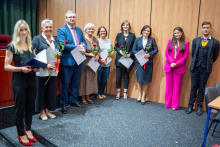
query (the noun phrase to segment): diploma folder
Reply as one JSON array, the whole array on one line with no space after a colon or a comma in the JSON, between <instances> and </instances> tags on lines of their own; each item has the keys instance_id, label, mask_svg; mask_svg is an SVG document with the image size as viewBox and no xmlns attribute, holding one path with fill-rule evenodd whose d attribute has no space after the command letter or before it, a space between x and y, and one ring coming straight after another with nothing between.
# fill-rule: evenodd
<instances>
[{"instance_id":1,"label":"diploma folder","mask_svg":"<svg viewBox=\"0 0 220 147\"><path fill-rule=\"evenodd\" d=\"M46 66L47 64L46 49L43 50L37 54L34 58L30 59L29 61L22 65L22 67L25 66L31 66L31 68L40 68Z\"/></svg>"}]
</instances>

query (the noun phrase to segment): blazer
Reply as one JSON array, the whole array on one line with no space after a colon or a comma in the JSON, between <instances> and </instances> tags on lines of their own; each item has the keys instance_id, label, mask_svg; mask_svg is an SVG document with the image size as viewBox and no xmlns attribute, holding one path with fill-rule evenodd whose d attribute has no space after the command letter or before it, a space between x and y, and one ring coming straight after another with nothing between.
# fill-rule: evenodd
<instances>
[{"instance_id":1,"label":"blazer","mask_svg":"<svg viewBox=\"0 0 220 147\"><path fill-rule=\"evenodd\" d=\"M153 63L153 56L155 56L158 52L159 51L156 43L155 38L149 37L147 41L147 44L146 45L150 43L152 38L152 41L153 39L152 46L148 51L148 52L146 53L150 55L149 60L147 63ZM141 50L142 48L143 50L143 37L143 36L136 39L134 44L133 46L132 53L135 54ZM145 47L144 51L146 52L147 50ZM135 61L138 62L138 60Z\"/></svg>"},{"instance_id":2,"label":"blazer","mask_svg":"<svg viewBox=\"0 0 220 147\"><path fill-rule=\"evenodd\" d=\"M215 39L212 36L210 41L209 39L208 45L207 43L208 47L209 47L207 57L208 55L207 62L207 68L206 72L207 74L211 74L212 70L212 66L213 64L217 59L219 55L219 50L220 48L219 41ZM199 38L195 38L193 39L192 48L192 60L190 68L190 70L192 73L194 69L196 64L197 58L197 53L199 49L202 39L201 37L197 37Z\"/></svg>"},{"instance_id":3,"label":"blazer","mask_svg":"<svg viewBox=\"0 0 220 147\"><path fill-rule=\"evenodd\" d=\"M69 43L65 45L64 50L61 51L61 65L68 66L73 66L75 63L75 61L71 53L71 51L77 47L77 44L76 46L71 32L70 31L69 27L66 25L62 27L57 30L57 37L60 42L64 42L66 39ZM85 46L84 44L85 51L87 49L87 45L82 31L81 29L75 26L76 33L79 41L79 44L81 44L81 42L84 42Z\"/></svg>"},{"instance_id":4,"label":"blazer","mask_svg":"<svg viewBox=\"0 0 220 147\"><path fill-rule=\"evenodd\" d=\"M123 49L120 48L120 46L124 45L124 42L125 38L123 34L124 34L122 31L122 33L118 33L115 40L116 42L117 40L117 44L115 44L114 49L117 53L116 52L115 65L118 66L122 66L122 64L117 61L121 58L122 55L118 52ZM129 35L127 37L126 43L126 47L125 49L128 53L129 54L131 55L131 58L133 58L132 53L132 49L134 42L136 38L135 34L130 32L129 31Z\"/></svg>"},{"instance_id":5,"label":"blazer","mask_svg":"<svg viewBox=\"0 0 220 147\"><path fill-rule=\"evenodd\" d=\"M167 59L164 66L164 71L166 72L170 72L171 68L172 69L170 64L172 63L176 63L177 66L174 69L174 71L178 74L184 74L186 70L185 67L185 62L188 57L189 53L189 42L187 41L185 41L185 45L186 47L184 51L185 52L180 52L181 49L180 46L178 46L176 54L176 59L174 59L175 47L175 43L172 50L173 51L169 51L169 49L168 51L170 44L171 46L172 40L171 38L168 42L167 47L165 53L166 59Z\"/></svg>"}]
</instances>

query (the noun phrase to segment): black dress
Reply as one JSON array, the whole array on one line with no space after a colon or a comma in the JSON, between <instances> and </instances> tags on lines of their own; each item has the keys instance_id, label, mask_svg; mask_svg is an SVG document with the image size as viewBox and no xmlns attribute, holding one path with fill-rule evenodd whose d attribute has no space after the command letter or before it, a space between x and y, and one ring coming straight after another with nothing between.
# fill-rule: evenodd
<instances>
[{"instance_id":1,"label":"black dress","mask_svg":"<svg viewBox=\"0 0 220 147\"><path fill-rule=\"evenodd\" d=\"M27 130L31 130L32 117L34 109L34 106L36 94L36 76L34 71L28 73L18 72L13 72L12 81L13 95L15 103L15 109L16 123L17 131L19 136L23 136L25 135L24 131L24 127L23 118L25 121L25 129ZM6 51L8 48L13 54L13 60L16 67L20 67L32 58L34 57L34 54L29 51L23 51L23 55L18 52L15 53L15 51L12 43L11 43L6 47Z\"/></svg>"}]
</instances>

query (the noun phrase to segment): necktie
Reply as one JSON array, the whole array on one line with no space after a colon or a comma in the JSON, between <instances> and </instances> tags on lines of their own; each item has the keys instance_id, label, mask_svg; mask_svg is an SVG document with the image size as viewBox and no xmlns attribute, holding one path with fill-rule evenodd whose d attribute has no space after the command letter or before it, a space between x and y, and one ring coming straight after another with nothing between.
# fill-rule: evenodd
<instances>
[{"instance_id":1,"label":"necktie","mask_svg":"<svg viewBox=\"0 0 220 147\"><path fill-rule=\"evenodd\" d=\"M77 46L78 45L79 45L78 37L77 36L75 28L71 28L73 32L74 38Z\"/></svg>"}]
</instances>

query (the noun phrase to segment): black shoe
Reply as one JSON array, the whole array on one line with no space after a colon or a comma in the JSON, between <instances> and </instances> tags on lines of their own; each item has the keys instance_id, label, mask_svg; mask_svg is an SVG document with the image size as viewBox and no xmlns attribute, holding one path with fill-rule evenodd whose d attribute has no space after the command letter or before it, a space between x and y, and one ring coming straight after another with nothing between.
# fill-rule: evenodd
<instances>
[{"instance_id":1,"label":"black shoe","mask_svg":"<svg viewBox=\"0 0 220 147\"><path fill-rule=\"evenodd\" d=\"M188 114L192 113L193 109L190 105L186 110L187 115Z\"/></svg>"},{"instance_id":2,"label":"black shoe","mask_svg":"<svg viewBox=\"0 0 220 147\"><path fill-rule=\"evenodd\" d=\"M72 103L71 106L83 108L86 107L84 105L80 105L79 103Z\"/></svg>"},{"instance_id":3,"label":"black shoe","mask_svg":"<svg viewBox=\"0 0 220 147\"><path fill-rule=\"evenodd\" d=\"M203 114L202 109L203 108L198 108L197 113L198 116L201 116Z\"/></svg>"},{"instance_id":4,"label":"black shoe","mask_svg":"<svg viewBox=\"0 0 220 147\"><path fill-rule=\"evenodd\" d=\"M142 106L143 105L147 102L145 101L146 102L141 102Z\"/></svg>"},{"instance_id":5,"label":"black shoe","mask_svg":"<svg viewBox=\"0 0 220 147\"><path fill-rule=\"evenodd\" d=\"M67 106L66 105L62 105L62 107L61 111L63 114L67 114Z\"/></svg>"},{"instance_id":6,"label":"black shoe","mask_svg":"<svg viewBox=\"0 0 220 147\"><path fill-rule=\"evenodd\" d=\"M141 102L141 100L136 100L137 103Z\"/></svg>"}]
</instances>

